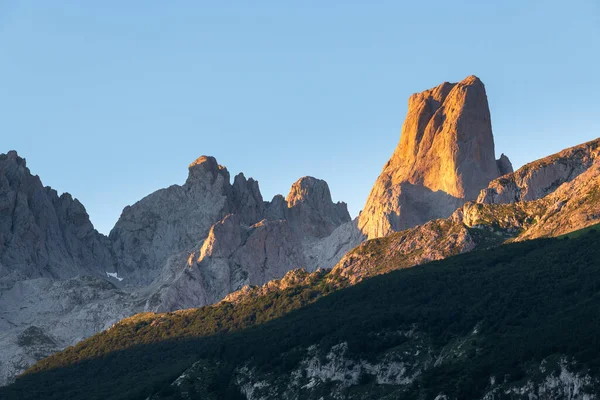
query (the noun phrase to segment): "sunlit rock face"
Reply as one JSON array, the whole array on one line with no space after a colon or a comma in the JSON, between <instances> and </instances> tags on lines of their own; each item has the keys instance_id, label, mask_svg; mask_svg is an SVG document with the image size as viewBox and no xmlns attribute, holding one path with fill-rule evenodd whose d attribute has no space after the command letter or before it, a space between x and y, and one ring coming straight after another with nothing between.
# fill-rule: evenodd
<instances>
[{"instance_id":1,"label":"sunlit rock face","mask_svg":"<svg viewBox=\"0 0 600 400\"><path fill-rule=\"evenodd\" d=\"M380 274L429 262L472 250L497 246L507 242L522 241L548 237L555 237L600 224L600 143L600 138L596 140L573 147L523 166L513 174L509 174L491 182L488 188L482 191L482 196L489 195L489 191L504 189L524 188L520 191L511 192L535 197L530 200L476 202L468 201L454 211L449 218L434 220L384 237L366 241L346 254L333 269L333 274L344 276L352 283ZM531 188L528 183L520 186L514 182L547 182ZM567 171L571 173L555 174L552 180L547 180L550 171ZM518 177L539 177L529 180ZM537 198L535 193L545 193Z\"/></svg>"},{"instance_id":2,"label":"sunlit rock face","mask_svg":"<svg viewBox=\"0 0 600 400\"><path fill-rule=\"evenodd\" d=\"M477 77L470 76L458 83L444 83L434 88L412 95L409 99L408 112L402 130L400 141L390 160L386 163L371 192L364 209L359 217L359 229L370 238L378 237L423 223L432 219L447 217L458 207L468 200L475 200L480 190L486 187L490 181L505 173L512 172L512 167L506 155L496 161L495 156L490 114L485 87Z\"/></svg>"},{"instance_id":3,"label":"sunlit rock face","mask_svg":"<svg viewBox=\"0 0 600 400\"><path fill-rule=\"evenodd\" d=\"M574 179L593 165L600 154L600 138L565 150L550 156L527 164L515 172L491 181L488 187L479 194L477 202L489 204L498 204L539 199L554 191L561 185Z\"/></svg>"}]
</instances>

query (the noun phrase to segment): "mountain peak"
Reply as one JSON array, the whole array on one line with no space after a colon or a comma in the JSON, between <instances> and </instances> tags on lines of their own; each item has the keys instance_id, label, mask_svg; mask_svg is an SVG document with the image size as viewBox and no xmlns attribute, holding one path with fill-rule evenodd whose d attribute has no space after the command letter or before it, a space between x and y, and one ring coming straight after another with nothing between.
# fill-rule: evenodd
<instances>
[{"instance_id":1,"label":"mountain peak","mask_svg":"<svg viewBox=\"0 0 600 400\"><path fill-rule=\"evenodd\" d=\"M224 166L219 165L215 158L211 156L202 155L190 164L188 168L189 171L186 183L191 183L199 180L204 181L208 179L211 183L215 181L219 173L224 174L226 178L227 182L229 182L229 174L227 170Z\"/></svg>"},{"instance_id":2,"label":"mountain peak","mask_svg":"<svg viewBox=\"0 0 600 400\"><path fill-rule=\"evenodd\" d=\"M207 164L213 166L218 166L218 164L215 158L211 156L202 155L190 164L189 167L191 169L197 166L202 166L200 165Z\"/></svg>"},{"instance_id":3,"label":"mountain peak","mask_svg":"<svg viewBox=\"0 0 600 400\"><path fill-rule=\"evenodd\" d=\"M305 176L297 180L292 186L289 193L286 198L288 208L286 213L291 225L298 231L305 235L321 238L328 236L337 227L341 224L350 221L350 216L347 210L347 205L341 202L333 203L328 185L326 181L309 176Z\"/></svg>"},{"instance_id":4,"label":"mountain peak","mask_svg":"<svg viewBox=\"0 0 600 400\"><path fill-rule=\"evenodd\" d=\"M332 201L330 191L326 181L309 176L305 176L294 182L286 198L289 207L292 207L301 202L308 202L312 203L317 202L322 202L331 203Z\"/></svg>"},{"instance_id":5,"label":"mountain peak","mask_svg":"<svg viewBox=\"0 0 600 400\"><path fill-rule=\"evenodd\" d=\"M482 85L483 87L483 82L475 75L470 75L461 81L459 84L468 85Z\"/></svg>"},{"instance_id":6,"label":"mountain peak","mask_svg":"<svg viewBox=\"0 0 600 400\"><path fill-rule=\"evenodd\" d=\"M19 156L16 150L11 150L4 154L0 154L0 162L11 163L9 164L14 164L20 167L26 167L26 159Z\"/></svg>"},{"instance_id":7,"label":"mountain peak","mask_svg":"<svg viewBox=\"0 0 600 400\"><path fill-rule=\"evenodd\" d=\"M410 96L407 115L403 127L399 143L390 160L386 164L371 193L358 224L369 237L375 237L423 223L431 219L446 217L466 200L474 200L481 189L485 188L490 181L501 175L499 165L508 171L510 163L507 158L497 162L494 156L494 144L490 114L485 87L479 78L472 75L457 83L443 83L435 87Z\"/></svg>"}]
</instances>

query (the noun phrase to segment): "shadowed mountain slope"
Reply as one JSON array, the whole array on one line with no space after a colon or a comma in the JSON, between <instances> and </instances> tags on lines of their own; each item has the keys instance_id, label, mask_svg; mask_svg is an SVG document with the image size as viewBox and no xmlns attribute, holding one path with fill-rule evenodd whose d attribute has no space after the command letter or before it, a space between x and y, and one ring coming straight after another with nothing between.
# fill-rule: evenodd
<instances>
[{"instance_id":1,"label":"shadowed mountain slope","mask_svg":"<svg viewBox=\"0 0 600 400\"><path fill-rule=\"evenodd\" d=\"M599 233L593 230L572 239L548 239L528 241L470 253L368 279L359 284L316 299L330 290L321 276L313 274L314 280L303 287L295 286L234 305L226 303L183 312L153 315L142 315L122 321L114 327L40 363L10 387L0 389L3 398L114 398L177 398L191 396L206 398L298 399L303 398L423 398L473 399L542 397L583 399L599 390L600 367L598 335L600 273Z\"/></svg>"}]
</instances>

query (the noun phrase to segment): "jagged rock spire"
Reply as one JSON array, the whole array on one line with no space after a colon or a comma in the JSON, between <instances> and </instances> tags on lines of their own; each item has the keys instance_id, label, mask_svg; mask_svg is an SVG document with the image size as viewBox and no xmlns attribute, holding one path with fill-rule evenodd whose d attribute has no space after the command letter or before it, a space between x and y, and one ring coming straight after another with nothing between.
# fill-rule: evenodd
<instances>
[{"instance_id":1,"label":"jagged rock spire","mask_svg":"<svg viewBox=\"0 0 600 400\"><path fill-rule=\"evenodd\" d=\"M504 173L513 171L506 157L496 162L490 114L485 88L480 79L472 75L458 83L445 83L423 92L414 94L409 98L407 115L403 126L399 144L374 185L365 207L359 218L359 228L371 238L386 235L391 232L414 226L435 218L447 217L466 200L474 200L480 191L492 180Z\"/></svg>"}]
</instances>

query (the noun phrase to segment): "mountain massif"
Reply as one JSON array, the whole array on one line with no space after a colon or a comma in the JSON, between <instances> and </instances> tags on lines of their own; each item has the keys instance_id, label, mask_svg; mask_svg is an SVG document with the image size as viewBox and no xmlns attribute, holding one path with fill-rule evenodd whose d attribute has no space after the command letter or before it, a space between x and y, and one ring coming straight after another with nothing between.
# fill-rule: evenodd
<instances>
[{"instance_id":1,"label":"mountain massif","mask_svg":"<svg viewBox=\"0 0 600 400\"><path fill-rule=\"evenodd\" d=\"M393 398L445 399L558 398L588 399L600 387L590 322L573 332L560 329L548 334L552 321L595 321L595 268L600 267L590 247L599 239L593 230L563 239L550 239L600 224L600 138L522 166L516 172L505 155L496 158L485 85L472 75L459 83L447 83L411 96L399 144L374 185L363 211L352 221L344 203L333 203L327 182L307 176L294 183L288 194L264 202L257 181L239 174L234 177L212 157L203 156L190 164L187 182L156 191L125 209L108 237L95 231L83 206L66 193L60 197L31 173L15 151L0 157L0 383L11 383L15 376L49 354L3 392L7 398L244 398L248 399ZM538 347L528 337L533 334L544 336L546 345ZM563 344L578 339L578 345ZM517 346L512 355L503 354Z\"/></svg>"},{"instance_id":2,"label":"mountain massif","mask_svg":"<svg viewBox=\"0 0 600 400\"><path fill-rule=\"evenodd\" d=\"M343 203L333 203L326 181L304 176L293 184L287 198L277 195L271 202L263 201L257 181L239 174L231 181L228 171L212 157L201 157L191 164L186 182L153 193L125 209L107 238L95 230L82 204L66 193L59 197L53 189L42 185L40 178L31 174L24 159L12 151L0 157L0 323L0 384L8 383L35 361L108 327L124 317L143 311L168 311L211 304L246 285L261 285L297 267L312 271L319 267L331 268L343 255L362 240Z\"/></svg>"}]
</instances>

